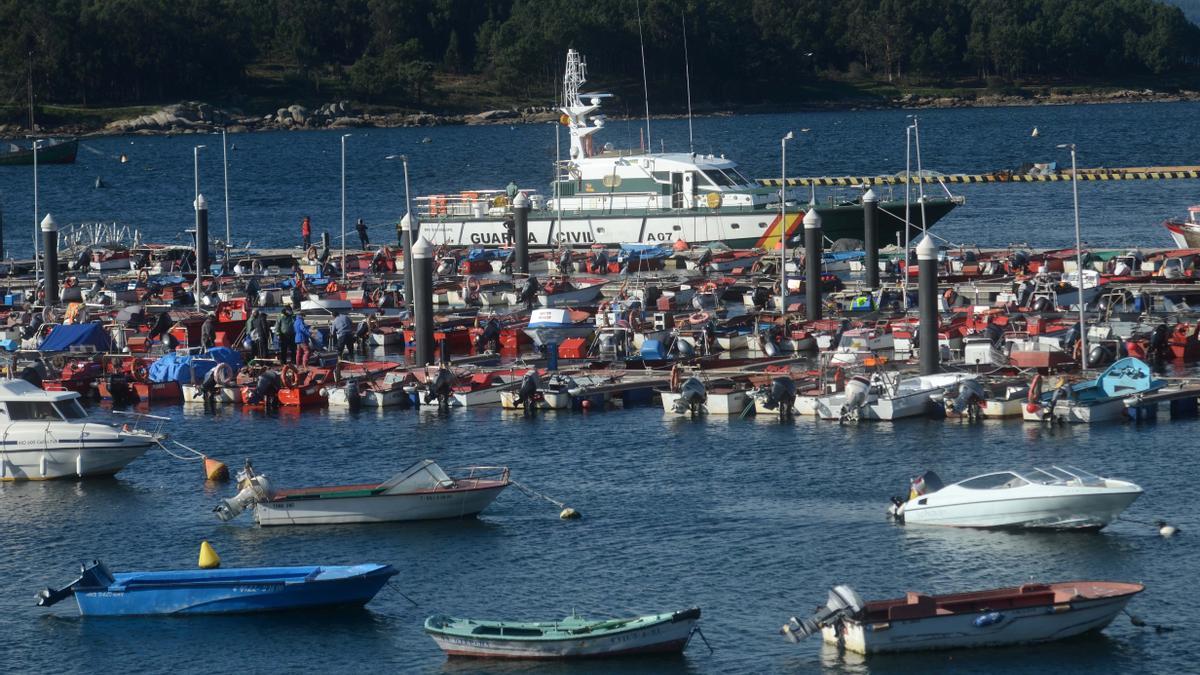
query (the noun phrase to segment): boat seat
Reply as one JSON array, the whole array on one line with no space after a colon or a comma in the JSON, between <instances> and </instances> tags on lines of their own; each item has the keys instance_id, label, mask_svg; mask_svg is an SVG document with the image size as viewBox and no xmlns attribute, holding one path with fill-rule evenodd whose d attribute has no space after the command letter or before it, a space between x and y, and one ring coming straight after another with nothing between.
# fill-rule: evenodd
<instances>
[{"instance_id":1,"label":"boat seat","mask_svg":"<svg viewBox=\"0 0 1200 675\"><path fill-rule=\"evenodd\" d=\"M888 610L888 620L921 618L936 615L936 604L933 597L909 591L906 595L906 603L892 606Z\"/></svg>"}]
</instances>

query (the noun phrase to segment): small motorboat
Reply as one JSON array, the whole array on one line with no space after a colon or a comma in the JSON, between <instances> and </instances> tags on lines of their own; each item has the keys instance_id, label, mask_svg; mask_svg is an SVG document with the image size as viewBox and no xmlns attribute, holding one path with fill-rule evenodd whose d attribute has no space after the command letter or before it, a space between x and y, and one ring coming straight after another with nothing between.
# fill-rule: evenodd
<instances>
[{"instance_id":1,"label":"small motorboat","mask_svg":"<svg viewBox=\"0 0 1200 675\"><path fill-rule=\"evenodd\" d=\"M699 607L685 610L624 619L588 620L574 614L560 621L546 622L515 622L491 621L432 616L425 621L424 630L448 656L521 659L554 659L607 657L656 653L682 653L695 629L695 625L701 615Z\"/></svg>"},{"instance_id":2,"label":"small motorboat","mask_svg":"<svg viewBox=\"0 0 1200 675\"><path fill-rule=\"evenodd\" d=\"M257 474L248 462L238 476L239 494L224 500L213 509L220 521L228 522L247 508L253 508L256 521L263 526L388 522L471 517L486 509L510 483L508 467L470 467L460 470L458 477L452 478L435 461L426 459L415 463L383 483L287 489L274 489L264 474Z\"/></svg>"},{"instance_id":3,"label":"small motorboat","mask_svg":"<svg viewBox=\"0 0 1200 675\"><path fill-rule=\"evenodd\" d=\"M1163 225L1167 230L1177 247L1181 249L1189 249L1200 248L1200 204L1188 207L1188 218L1183 221L1171 219L1164 221Z\"/></svg>"},{"instance_id":4,"label":"small motorboat","mask_svg":"<svg viewBox=\"0 0 1200 675\"><path fill-rule=\"evenodd\" d=\"M1127 399L1159 390L1166 386L1166 381L1154 378L1150 366L1136 357L1126 357L1116 361L1097 378L1070 384L1065 384L1043 391L1041 376L1035 376L1030 386L1028 401L1023 416L1025 420L1041 422L1054 421L1077 423L1094 423L1116 421L1125 418Z\"/></svg>"},{"instance_id":5,"label":"small motorboat","mask_svg":"<svg viewBox=\"0 0 1200 675\"><path fill-rule=\"evenodd\" d=\"M871 420L883 420L888 421L923 415L935 410L933 403L941 401L947 390L975 378L975 373L942 373L901 378L898 373L876 372L870 377L855 375L848 380L843 391L818 398L816 404L817 414L821 419L846 421Z\"/></svg>"},{"instance_id":6,"label":"small motorboat","mask_svg":"<svg viewBox=\"0 0 1200 675\"><path fill-rule=\"evenodd\" d=\"M37 595L37 605L47 607L73 595L82 616L132 616L182 614L218 614L259 612L366 605L390 578L398 573L391 565L381 564L181 570L176 571L113 573L99 560L82 565L80 578L60 589L45 589Z\"/></svg>"},{"instance_id":7,"label":"small motorboat","mask_svg":"<svg viewBox=\"0 0 1200 675\"><path fill-rule=\"evenodd\" d=\"M1145 589L1142 584L1105 581L1070 581L1049 584L1027 583L1020 586L937 596L908 592L904 598L866 602L849 586L841 585L831 590L827 604L805 619L791 618L780 631L794 643L819 631L825 642L862 654L1010 645L1049 642L1103 629L1121 612L1132 597Z\"/></svg>"},{"instance_id":8,"label":"small motorboat","mask_svg":"<svg viewBox=\"0 0 1200 675\"><path fill-rule=\"evenodd\" d=\"M588 313L583 311L557 308L538 308L531 313L529 323L523 330L533 341L534 345L539 347L550 344L562 344L568 338L590 338L595 331L595 325Z\"/></svg>"},{"instance_id":9,"label":"small motorboat","mask_svg":"<svg viewBox=\"0 0 1200 675\"><path fill-rule=\"evenodd\" d=\"M1143 493L1142 489L1132 482L1102 477L1078 468L1053 466L1024 472L1004 471L985 474L945 486L934 472L928 471L912 481L908 501L894 496L890 514L903 523L986 528L1084 529L1097 530L1106 526Z\"/></svg>"}]
</instances>

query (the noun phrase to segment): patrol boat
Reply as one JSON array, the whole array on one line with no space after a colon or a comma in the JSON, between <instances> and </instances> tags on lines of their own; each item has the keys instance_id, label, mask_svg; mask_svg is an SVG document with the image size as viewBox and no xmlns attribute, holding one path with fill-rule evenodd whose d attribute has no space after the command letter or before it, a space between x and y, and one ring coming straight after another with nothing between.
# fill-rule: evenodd
<instances>
[{"instance_id":1,"label":"patrol boat","mask_svg":"<svg viewBox=\"0 0 1200 675\"><path fill-rule=\"evenodd\" d=\"M803 216L812 207L821 215L824 237L863 239L863 207L860 201L810 206L795 189L787 190L783 218L780 213L780 191L747 178L732 160L711 154L652 152L641 149L615 149L610 143L600 144L593 138L604 129L606 118L599 111L607 93L580 93L586 78L586 61L574 50L568 50L560 121L570 132L570 158L557 163L549 200L535 191L521 190L529 200L528 239L530 247L603 244L685 242L692 244L723 243L733 248L777 248L784 232L790 245L801 235ZM425 196L417 199L421 233L436 245L467 246L511 244L514 235L509 194L504 190L491 189ZM905 202L881 201L878 222L880 242L893 242L905 223ZM962 202L962 197L925 198L924 209L912 203L913 229L921 229L921 212L930 226Z\"/></svg>"}]
</instances>

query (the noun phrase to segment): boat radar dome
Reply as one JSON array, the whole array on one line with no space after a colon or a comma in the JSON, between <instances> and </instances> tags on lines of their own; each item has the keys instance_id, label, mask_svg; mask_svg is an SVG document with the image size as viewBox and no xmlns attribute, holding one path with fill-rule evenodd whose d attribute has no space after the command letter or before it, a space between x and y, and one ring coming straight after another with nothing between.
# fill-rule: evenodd
<instances>
[{"instance_id":1,"label":"boat radar dome","mask_svg":"<svg viewBox=\"0 0 1200 675\"><path fill-rule=\"evenodd\" d=\"M203 210L207 210L207 201L203 195L204 194L199 194L196 199L194 204L196 211Z\"/></svg>"},{"instance_id":2,"label":"boat radar dome","mask_svg":"<svg viewBox=\"0 0 1200 675\"><path fill-rule=\"evenodd\" d=\"M47 213L43 220L41 221L40 225L42 232L52 232L57 230L57 223L51 214Z\"/></svg>"},{"instance_id":3,"label":"boat radar dome","mask_svg":"<svg viewBox=\"0 0 1200 675\"><path fill-rule=\"evenodd\" d=\"M401 226L402 230L411 230L413 225L419 225L419 220L411 215L410 213L406 213L401 220Z\"/></svg>"},{"instance_id":4,"label":"boat radar dome","mask_svg":"<svg viewBox=\"0 0 1200 675\"><path fill-rule=\"evenodd\" d=\"M425 236L419 236L417 240L413 245L412 254L413 259L428 259L432 258L434 248L431 242Z\"/></svg>"},{"instance_id":5,"label":"boat radar dome","mask_svg":"<svg viewBox=\"0 0 1200 675\"><path fill-rule=\"evenodd\" d=\"M926 234L916 247L916 253L919 260L933 260L937 258L937 247L930 236Z\"/></svg>"},{"instance_id":6,"label":"boat radar dome","mask_svg":"<svg viewBox=\"0 0 1200 675\"><path fill-rule=\"evenodd\" d=\"M817 229L821 227L821 218L815 208L810 208L803 217L803 224L805 229Z\"/></svg>"},{"instance_id":7,"label":"boat radar dome","mask_svg":"<svg viewBox=\"0 0 1200 675\"><path fill-rule=\"evenodd\" d=\"M868 189L864 194L862 198L862 202L866 203L871 202L878 202L879 200L877 195L872 189L868 188Z\"/></svg>"},{"instance_id":8,"label":"boat radar dome","mask_svg":"<svg viewBox=\"0 0 1200 675\"><path fill-rule=\"evenodd\" d=\"M513 200L512 205L514 209L525 209L530 208L530 199L522 192L518 192L518 193Z\"/></svg>"}]
</instances>

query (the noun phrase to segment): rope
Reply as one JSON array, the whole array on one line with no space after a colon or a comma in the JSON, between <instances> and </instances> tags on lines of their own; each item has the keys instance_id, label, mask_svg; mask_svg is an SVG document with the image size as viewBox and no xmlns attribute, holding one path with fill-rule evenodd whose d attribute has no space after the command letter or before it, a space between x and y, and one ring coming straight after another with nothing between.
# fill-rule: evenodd
<instances>
[{"instance_id":1,"label":"rope","mask_svg":"<svg viewBox=\"0 0 1200 675\"><path fill-rule=\"evenodd\" d=\"M173 440L171 442L188 451L195 454L192 457L182 456L173 452L164 445L161 440L156 440L156 444L165 452L171 456L182 461L189 461L202 460L206 459L206 456L195 450L178 442Z\"/></svg>"},{"instance_id":2,"label":"rope","mask_svg":"<svg viewBox=\"0 0 1200 675\"><path fill-rule=\"evenodd\" d=\"M385 588L398 595L402 597L409 602L414 606L419 608L421 606L413 600L408 596L397 588L391 581L385 582Z\"/></svg>"},{"instance_id":3,"label":"rope","mask_svg":"<svg viewBox=\"0 0 1200 675\"><path fill-rule=\"evenodd\" d=\"M562 502L540 493L514 480L510 480L510 484L518 488L518 490L531 497L544 499L562 509L567 508L565 504Z\"/></svg>"},{"instance_id":4,"label":"rope","mask_svg":"<svg viewBox=\"0 0 1200 675\"><path fill-rule=\"evenodd\" d=\"M711 655L715 651L702 632L699 626L694 626L689 634L688 641L690 641L692 635L699 635L701 639L709 650Z\"/></svg>"}]
</instances>

